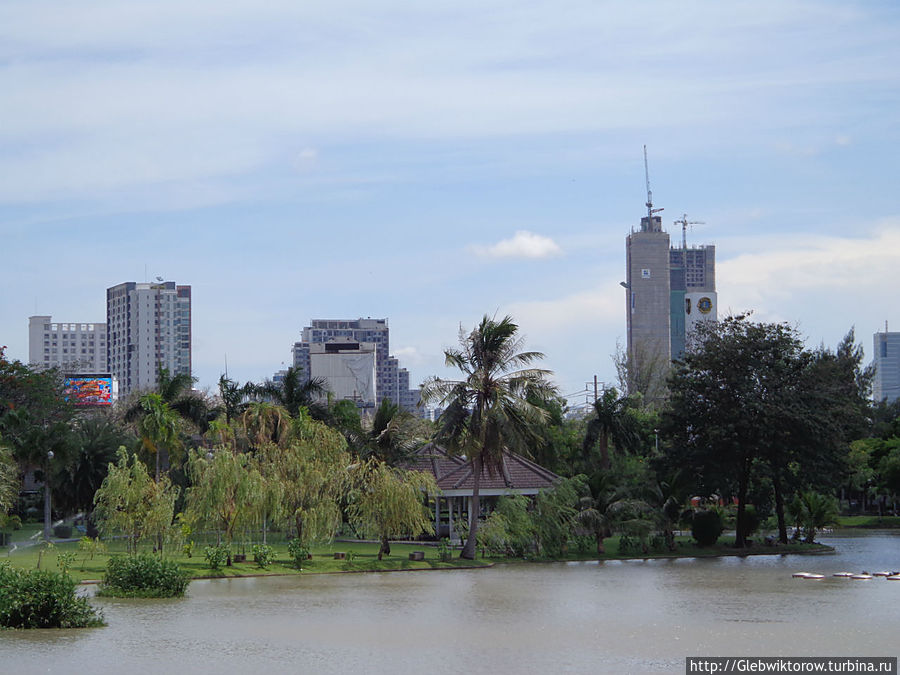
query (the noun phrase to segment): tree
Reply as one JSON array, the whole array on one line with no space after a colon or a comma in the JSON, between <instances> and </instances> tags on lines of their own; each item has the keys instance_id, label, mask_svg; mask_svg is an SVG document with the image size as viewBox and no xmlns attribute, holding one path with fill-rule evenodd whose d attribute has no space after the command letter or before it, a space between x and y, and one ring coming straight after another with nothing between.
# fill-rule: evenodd
<instances>
[{"instance_id":1,"label":"tree","mask_svg":"<svg viewBox=\"0 0 900 675\"><path fill-rule=\"evenodd\" d=\"M110 463L107 475L94 498L94 513L101 534L106 537L121 533L126 537L128 551L133 554L137 553L139 543L148 538L155 537L158 547L172 526L175 502L180 488L172 485L166 475L155 481L150 478L146 465L135 456L129 457L125 449L121 447L117 454L117 463Z\"/></svg>"},{"instance_id":2,"label":"tree","mask_svg":"<svg viewBox=\"0 0 900 675\"><path fill-rule=\"evenodd\" d=\"M379 561L385 555L390 555L390 539L403 535L417 536L421 533L434 533L430 514L425 503L428 495L438 495L438 488L433 476L419 471L410 471L390 466L375 459L362 469L361 484L349 506L348 513L350 523L363 535L377 537L381 543L378 554Z\"/></svg>"},{"instance_id":3,"label":"tree","mask_svg":"<svg viewBox=\"0 0 900 675\"><path fill-rule=\"evenodd\" d=\"M702 322L696 327L693 346L676 366L669 383L669 405L663 415L663 428L670 442L671 463L698 473L707 494L734 494L738 498L736 547L745 547L745 510L752 471L782 453L790 453L799 441L810 442L810 424L804 424L802 436L796 425L809 419L809 411L799 386L806 363L800 339L795 330L784 324L753 323L746 314L724 318L720 323Z\"/></svg>"},{"instance_id":4,"label":"tree","mask_svg":"<svg viewBox=\"0 0 900 675\"><path fill-rule=\"evenodd\" d=\"M5 360L4 350L0 347L0 430L17 461L26 469L35 469L35 479L44 482L44 539L48 541L50 537L52 484L51 479L51 458L54 465L65 464L73 443L71 422L74 415L73 407L66 401L62 379L56 370L35 370L17 361Z\"/></svg>"},{"instance_id":5,"label":"tree","mask_svg":"<svg viewBox=\"0 0 900 675\"><path fill-rule=\"evenodd\" d=\"M268 442L257 449L265 480L276 482L282 498L280 520L295 527L298 538L305 548L312 542L332 540L341 523L341 502L349 486L351 458L346 449L346 442L341 434L322 423L311 419L305 414L300 414L294 423L290 442L282 446Z\"/></svg>"},{"instance_id":6,"label":"tree","mask_svg":"<svg viewBox=\"0 0 900 675\"><path fill-rule=\"evenodd\" d=\"M837 501L834 497L825 495L812 491L804 491L796 495L790 506L790 511L796 525L798 535L802 529L805 533L805 542L810 544L814 542L816 531L835 523L838 513Z\"/></svg>"},{"instance_id":7,"label":"tree","mask_svg":"<svg viewBox=\"0 0 900 675\"><path fill-rule=\"evenodd\" d=\"M426 381L422 390L422 402L438 401L445 408L439 419L435 441L445 446L450 452L466 456L472 465L474 480L469 535L460 557L474 559L476 552L478 521L480 510L480 483L483 471L497 472L505 452L524 448L540 439L534 427L546 419L546 411L528 401L531 396L544 401L556 392L547 380L550 371L529 366L544 357L540 352L520 351L525 341L519 335L517 326L508 315L499 321L485 315L478 326L467 335L461 329L459 337L460 348L444 350L446 366L457 368L463 375L462 380L449 380L433 377Z\"/></svg>"},{"instance_id":8,"label":"tree","mask_svg":"<svg viewBox=\"0 0 900 675\"><path fill-rule=\"evenodd\" d=\"M71 456L68 462L58 464L54 476L53 484L57 486L55 493L55 501L64 510L90 512L93 508L94 495L101 485L108 471L108 465L116 460L118 448L134 443L134 437L112 421L108 416L92 416L81 419L76 423Z\"/></svg>"},{"instance_id":9,"label":"tree","mask_svg":"<svg viewBox=\"0 0 900 675\"><path fill-rule=\"evenodd\" d=\"M248 441L252 447L259 447L269 443L284 444L289 438L291 427L291 418L287 410L280 406L265 402L251 402L241 416L240 422Z\"/></svg>"},{"instance_id":10,"label":"tree","mask_svg":"<svg viewBox=\"0 0 900 675\"><path fill-rule=\"evenodd\" d=\"M223 446L208 454L200 448L190 453L188 464L192 487L188 488L186 513L190 521L198 523L202 526L214 528L220 541L224 538L226 546L230 549L235 532L247 524L258 510L258 505L263 499L263 478L251 463L250 456L244 453L235 453L229 448Z\"/></svg>"},{"instance_id":11,"label":"tree","mask_svg":"<svg viewBox=\"0 0 900 675\"><path fill-rule=\"evenodd\" d=\"M303 379L301 371L293 367L289 367L279 382L268 381L251 389L253 393L279 405L286 409L291 417L297 417L301 408L306 408L314 419L324 419L327 415L327 408L320 401L327 391L325 379L318 378Z\"/></svg>"},{"instance_id":12,"label":"tree","mask_svg":"<svg viewBox=\"0 0 900 675\"><path fill-rule=\"evenodd\" d=\"M157 370L157 384L154 392L146 392L157 394L163 403L180 418L197 428L201 434L207 431L209 420L210 410L204 397L193 391L192 386L198 380L187 373L179 373L172 375L166 368L159 366ZM137 422L147 414L145 403L146 393L130 404L124 414L126 422Z\"/></svg>"},{"instance_id":13,"label":"tree","mask_svg":"<svg viewBox=\"0 0 900 675\"><path fill-rule=\"evenodd\" d=\"M163 399L161 395L156 393L148 393L140 397L140 405L144 412L138 424L139 435L146 450L155 456L156 468L156 481L160 480L161 453L165 451L169 455L180 447L179 428L179 418Z\"/></svg>"},{"instance_id":14,"label":"tree","mask_svg":"<svg viewBox=\"0 0 900 675\"><path fill-rule=\"evenodd\" d=\"M11 449L4 443L2 437L0 437L0 522L2 522L5 515L15 502L18 496L20 485L18 468L13 458Z\"/></svg>"},{"instance_id":15,"label":"tree","mask_svg":"<svg viewBox=\"0 0 900 675\"><path fill-rule=\"evenodd\" d=\"M615 387L604 390L603 395L594 401L592 413L588 421L583 446L585 456L589 456L595 444L599 445L600 455L600 468L605 471L610 467L609 451L610 441L619 451L627 451L637 446L638 438L636 426L629 410L633 405L633 400L628 397L620 397Z\"/></svg>"}]
</instances>

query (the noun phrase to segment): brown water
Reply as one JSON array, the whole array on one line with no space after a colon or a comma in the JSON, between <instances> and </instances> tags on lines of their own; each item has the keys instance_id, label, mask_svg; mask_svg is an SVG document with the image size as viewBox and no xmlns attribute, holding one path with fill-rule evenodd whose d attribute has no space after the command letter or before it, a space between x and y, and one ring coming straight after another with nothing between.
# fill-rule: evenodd
<instances>
[{"instance_id":1,"label":"brown water","mask_svg":"<svg viewBox=\"0 0 900 675\"><path fill-rule=\"evenodd\" d=\"M684 672L684 656L739 655L762 656L895 656L900 650L900 581L854 581L829 577L819 582L793 579L791 573L900 569L900 536L889 532L825 539L840 549L837 555L732 558L504 566L484 570L261 578L193 582L185 599L169 601L93 600L104 609L109 626L97 630L0 632L0 670L4 673L61 672L122 673L272 673L305 671L371 673L533 673L552 672L601 673Z\"/></svg>"}]
</instances>

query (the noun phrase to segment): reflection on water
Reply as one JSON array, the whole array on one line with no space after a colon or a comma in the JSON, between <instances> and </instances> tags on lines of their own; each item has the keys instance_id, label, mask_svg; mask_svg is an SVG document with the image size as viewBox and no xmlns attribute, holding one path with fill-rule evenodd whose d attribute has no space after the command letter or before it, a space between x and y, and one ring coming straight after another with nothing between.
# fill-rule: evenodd
<instances>
[{"instance_id":1,"label":"reflection on water","mask_svg":"<svg viewBox=\"0 0 900 675\"><path fill-rule=\"evenodd\" d=\"M686 655L895 655L900 583L876 579L860 582L830 577L817 582L791 578L796 571L836 572L900 568L900 536L892 533L869 533L862 536L831 536L825 540L839 549L836 555L667 560L503 566L486 570L260 578L193 582L187 599L173 601L95 600L105 611L109 627L91 630L0 633L0 663L4 672L59 672L88 667L95 672L245 672L268 667L276 672L338 669L360 672L434 673L453 672L683 672Z\"/></svg>"}]
</instances>

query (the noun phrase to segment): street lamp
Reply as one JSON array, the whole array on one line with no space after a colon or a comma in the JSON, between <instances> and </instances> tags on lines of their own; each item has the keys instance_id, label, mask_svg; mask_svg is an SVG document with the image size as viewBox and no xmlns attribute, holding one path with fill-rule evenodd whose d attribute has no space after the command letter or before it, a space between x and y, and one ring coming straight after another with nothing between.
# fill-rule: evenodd
<instances>
[{"instance_id":1,"label":"street lamp","mask_svg":"<svg viewBox=\"0 0 900 675\"><path fill-rule=\"evenodd\" d=\"M44 541L49 543L51 531L51 496L50 473L50 462L54 456L54 452L51 450L47 452L47 459L45 467L44 478Z\"/></svg>"},{"instance_id":2,"label":"street lamp","mask_svg":"<svg viewBox=\"0 0 900 675\"><path fill-rule=\"evenodd\" d=\"M659 453L659 439L658 435L659 433L659 429L654 429L655 439L655 449L657 456Z\"/></svg>"}]
</instances>

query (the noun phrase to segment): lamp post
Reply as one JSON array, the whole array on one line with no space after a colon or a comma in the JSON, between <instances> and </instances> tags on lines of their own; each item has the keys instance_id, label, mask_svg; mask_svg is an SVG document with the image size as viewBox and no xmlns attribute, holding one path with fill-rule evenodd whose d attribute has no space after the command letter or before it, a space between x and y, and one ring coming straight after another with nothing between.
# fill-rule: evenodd
<instances>
[{"instance_id":1,"label":"lamp post","mask_svg":"<svg viewBox=\"0 0 900 675\"><path fill-rule=\"evenodd\" d=\"M658 457L659 451L659 429L654 429L655 439L655 448L656 454Z\"/></svg>"},{"instance_id":2,"label":"lamp post","mask_svg":"<svg viewBox=\"0 0 900 675\"><path fill-rule=\"evenodd\" d=\"M47 460L45 465L44 478L44 528L43 537L45 542L50 542L51 526L51 496L50 473L50 462L54 456L54 452L51 450L47 452Z\"/></svg>"}]
</instances>

